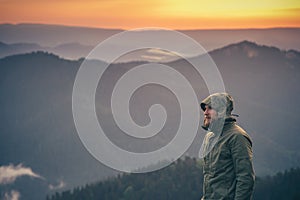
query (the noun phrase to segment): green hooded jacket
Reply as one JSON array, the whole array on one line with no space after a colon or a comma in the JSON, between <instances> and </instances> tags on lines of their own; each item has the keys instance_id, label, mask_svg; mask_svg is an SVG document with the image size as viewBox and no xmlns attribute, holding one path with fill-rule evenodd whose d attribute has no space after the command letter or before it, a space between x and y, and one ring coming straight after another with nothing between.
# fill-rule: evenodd
<instances>
[{"instance_id":1,"label":"green hooded jacket","mask_svg":"<svg viewBox=\"0 0 300 200\"><path fill-rule=\"evenodd\" d=\"M220 112L227 113L223 116L225 117L224 125L219 135L214 133L213 130L208 131L204 139L203 146L206 151L203 158L204 162L203 169L204 178L203 189L203 200L248 200L252 199L255 177L252 162L253 153L252 150L252 142L248 134L240 127L236 124L236 120L230 115L233 108L233 100L227 93L218 93L213 95L217 100L214 102L223 102L221 108L226 104L226 109L219 110L218 106L212 109L216 109L219 115ZM211 101L211 96L210 96L201 103L201 108L206 105L212 106ZM221 96L222 101L218 99L218 95Z\"/></svg>"}]
</instances>

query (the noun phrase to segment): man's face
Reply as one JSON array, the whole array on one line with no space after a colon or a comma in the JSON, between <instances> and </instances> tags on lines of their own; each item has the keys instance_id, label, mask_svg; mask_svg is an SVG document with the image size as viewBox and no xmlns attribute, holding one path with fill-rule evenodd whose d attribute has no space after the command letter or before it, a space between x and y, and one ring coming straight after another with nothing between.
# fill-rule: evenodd
<instances>
[{"instance_id":1,"label":"man's face","mask_svg":"<svg viewBox=\"0 0 300 200\"><path fill-rule=\"evenodd\" d=\"M204 117L204 125L205 127L209 127L209 125L210 125L212 121L217 119L217 112L209 106L207 105L205 106Z\"/></svg>"}]
</instances>

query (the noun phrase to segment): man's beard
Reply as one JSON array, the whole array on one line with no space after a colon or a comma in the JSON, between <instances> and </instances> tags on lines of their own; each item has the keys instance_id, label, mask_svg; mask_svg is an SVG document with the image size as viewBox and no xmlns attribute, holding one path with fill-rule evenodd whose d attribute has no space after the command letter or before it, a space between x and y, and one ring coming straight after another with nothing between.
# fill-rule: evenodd
<instances>
[{"instance_id":1,"label":"man's beard","mask_svg":"<svg viewBox=\"0 0 300 200\"><path fill-rule=\"evenodd\" d=\"M223 128L225 119L223 118L211 119L213 118L204 118L202 129L203 127L205 130L209 130L208 129L216 134L221 134L221 132Z\"/></svg>"},{"instance_id":2,"label":"man's beard","mask_svg":"<svg viewBox=\"0 0 300 200\"><path fill-rule=\"evenodd\" d=\"M203 127L208 128L210 124L211 119L209 118L204 118Z\"/></svg>"}]
</instances>

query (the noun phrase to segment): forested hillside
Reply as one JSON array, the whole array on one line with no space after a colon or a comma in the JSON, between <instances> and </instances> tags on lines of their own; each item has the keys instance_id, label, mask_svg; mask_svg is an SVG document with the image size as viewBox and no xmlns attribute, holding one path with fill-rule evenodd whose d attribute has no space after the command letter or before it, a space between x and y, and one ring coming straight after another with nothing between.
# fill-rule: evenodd
<instances>
[{"instance_id":1,"label":"forested hillside","mask_svg":"<svg viewBox=\"0 0 300 200\"><path fill-rule=\"evenodd\" d=\"M94 184L90 184L83 187L78 187L73 190L70 190L47 197L47 200L84 200L82 199L97 200L151 200L155 199L160 200L199 200L202 195L202 190L203 176L202 174L201 161L187 157L183 160L179 160L175 163L161 170L155 172L143 174L127 174L119 175L118 177L105 180ZM292 169L283 173L279 173L274 176L261 177L257 177L254 195L254 200L295 200L300 198L300 168Z\"/></svg>"}]
</instances>

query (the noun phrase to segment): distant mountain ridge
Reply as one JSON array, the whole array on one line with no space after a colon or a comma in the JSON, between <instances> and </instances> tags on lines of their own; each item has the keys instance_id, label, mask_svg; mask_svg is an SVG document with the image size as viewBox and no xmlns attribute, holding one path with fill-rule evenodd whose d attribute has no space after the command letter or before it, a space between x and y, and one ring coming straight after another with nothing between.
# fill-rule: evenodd
<instances>
[{"instance_id":1,"label":"distant mountain ridge","mask_svg":"<svg viewBox=\"0 0 300 200\"><path fill-rule=\"evenodd\" d=\"M63 190L99 180L105 177L115 175L116 172L100 164L85 150L77 135L72 116L72 91L76 74L83 60L67 60L50 53L37 52L10 56L0 59L0 108L2 112L0 116L0 166L24 163L46 179L44 180L36 180L24 179L8 188L16 188L25 199L41 199L45 193L52 193L58 190L51 190L55 184L63 182ZM235 99L235 113L239 114L238 122L249 134L253 140L255 170L259 176L274 173L300 165L299 143L300 139L298 122L300 109L299 105L300 99L300 53L296 51L286 51L273 47L263 46L247 41L243 41L209 52L218 67L223 78L226 89ZM120 137L117 129L108 127L112 124L109 117L101 112L110 97L111 89L118 78L125 72L142 63L118 63L111 66L104 78L105 88L98 87L96 98L96 102L100 102L96 107L97 111L103 118L99 117L109 130L113 132L109 137L115 143L125 148L132 148L127 142L126 137ZM147 88L144 93L137 94L135 103L136 107L132 112L134 119L142 123L148 121L144 106L161 102L170 113L170 120L166 124L165 135L172 135L174 127L176 128L176 105L172 95L163 90L155 93L155 88ZM166 64L183 73L196 86L195 90L200 100L208 96L208 91L188 64L182 60L177 60ZM200 128L199 133L187 154L197 157L204 133ZM153 143L159 147L170 141L167 137L153 138ZM29 188L35 188L35 192L40 192L37 198L30 198L30 192L25 192ZM150 147L143 143L138 143L146 149ZM93 61L97 64L102 65L100 61Z\"/></svg>"},{"instance_id":2,"label":"distant mountain ridge","mask_svg":"<svg viewBox=\"0 0 300 200\"><path fill-rule=\"evenodd\" d=\"M231 54L242 53L247 53L248 58L260 57L259 52L264 53L262 52L270 51L279 55L281 54L285 56L288 59L296 59L300 56L300 52L296 50L292 49L286 50L282 50L277 47L264 45L260 45L255 42L246 40L231 44L218 49L213 50L208 53L213 54L217 54L221 52L223 52L225 55L230 56Z\"/></svg>"},{"instance_id":3,"label":"distant mountain ridge","mask_svg":"<svg viewBox=\"0 0 300 200\"><path fill-rule=\"evenodd\" d=\"M84 45L77 43L63 43L54 47L52 47L40 46L39 44L31 43L20 43L8 44L1 42L0 43L0 58L1 58L12 55L28 53L39 51L43 51L51 53L56 54L66 59L78 59L87 56L90 51L95 47L92 46Z\"/></svg>"},{"instance_id":4,"label":"distant mountain ridge","mask_svg":"<svg viewBox=\"0 0 300 200\"><path fill-rule=\"evenodd\" d=\"M75 60L86 57L91 51L94 47L92 46L84 45L77 43L65 43L58 45L54 47L49 47L41 46L37 44L33 43L21 43L7 44L0 41L0 58L13 55L42 51L55 54L63 58ZM221 51L225 51L225 54L229 55L231 53L228 51L239 51L240 49L235 48L236 44L241 45L246 47L242 50L243 52L248 51L248 57L255 57L259 56L257 52L253 49L260 47L261 48L271 49L269 46L263 45L258 45L254 42L245 40L243 41L210 51L210 54L216 54ZM299 55L299 51L293 50L294 49L286 50L280 50L276 47L271 47L275 51L285 53L287 58L291 59L295 58ZM130 62L131 58L141 59L141 61L146 60L141 57L146 53L141 51L140 53L136 53L127 58L124 62ZM150 57L151 61L151 54L148 53ZM236 53L238 52L233 52ZM136 60L131 60L134 61ZM252 51L251 50L252 47Z\"/></svg>"},{"instance_id":5,"label":"distant mountain ridge","mask_svg":"<svg viewBox=\"0 0 300 200\"><path fill-rule=\"evenodd\" d=\"M0 24L0 41L11 44L12 43L35 43L42 46L51 47L57 46L63 43L78 43L80 44L94 47L107 38L123 31L122 29L108 29L98 28L80 27L56 25L38 24ZM300 27L296 28L279 28L257 29L239 29L217 30L176 30L189 36L202 45L206 49L209 51L222 47L229 44L236 43L239 41L246 40L254 41L260 44L264 44L270 46L275 46L286 50L291 49L300 50L300 42L298 38L300 34Z\"/></svg>"}]
</instances>

